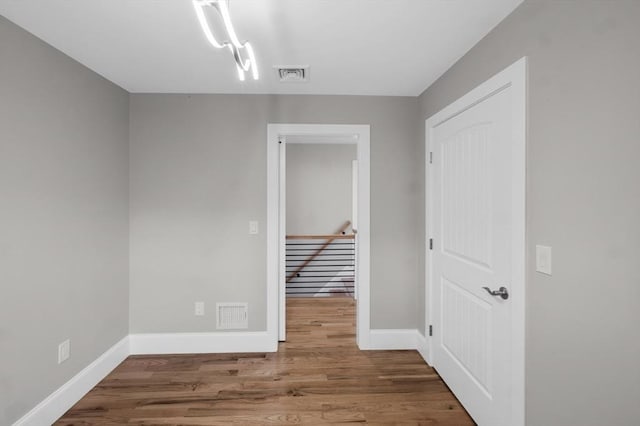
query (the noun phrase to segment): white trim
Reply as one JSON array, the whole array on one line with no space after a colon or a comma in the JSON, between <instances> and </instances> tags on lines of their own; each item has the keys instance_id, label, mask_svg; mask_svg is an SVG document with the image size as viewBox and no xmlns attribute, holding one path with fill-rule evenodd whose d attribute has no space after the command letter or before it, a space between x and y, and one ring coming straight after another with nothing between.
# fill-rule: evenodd
<instances>
[{"instance_id":1,"label":"white trim","mask_svg":"<svg viewBox=\"0 0 640 426\"><path fill-rule=\"evenodd\" d=\"M433 150L431 140L431 131L430 129L431 123L428 118L425 122L425 138L426 154L427 158L425 162L426 166L425 178L427 181L425 184L425 189L427 193L425 197L425 211L427 215L426 222L426 228L425 245L426 249L425 276L425 311L425 335L433 323L433 308L432 304L433 296L433 286L429 284L433 281L432 269L433 253L429 242L433 231L433 203L430 196L433 192L433 167L431 167L431 157ZM428 342L426 355L425 359L429 365L433 366L434 356L431 335L424 338Z\"/></svg>"},{"instance_id":2,"label":"white trim","mask_svg":"<svg viewBox=\"0 0 640 426\"><path fill-rule=\"evenodd\" d=\"M278 133L268 124L267 172L267 224L266 229L267 249L266 264L267 282L267 289L266 293L267 299L266 309L267 315L267 333L274 342L278 342L279 338L279 313L280 309L279 296L279 284L280 268L279 263L280 253L279 244L279 219L278 212L280 207L279 194L279 161L280 153L279 148L275 149L278 143Z\"/></svg>"},{"instance_id":3,"label":"white trim","mask_svg":"<svg viewBox=\"0 0 640 426\"><path fill-rule=\"evenodd\" d=\"M272 352L277 351L277 343L269 332L235 332L221 333L168 333L132 334L127 336L110 348L98 358L51 394L16 422L12 426L36 426L52 424L74 405L130 355L202 353L227 353ZM380 329L370 331L369 349L382 350L418 350L422 355L427 341L416 329L394 329L386 330Z\"/></svg>"},{"instance_id":4,"label":"white trim","mask_svg":"<svg viewBox=\"0 0 640 426\"><path fill-rule=\"evenodd\" d=\"M375 350L413 350L417 349L417 338L420 333L415 329L372 329L370 332L370 349Z\"/></svg>"},{"instance_id":5,"label":"white trim","mask_svg":"<svg viewBox=\"0 0 640 426\"><path fill-rule=\"evenodd\" d=\"M57 389L21 418L12 425L15 426L38 426L52 424L57 420L97 384L120 364L129 354L129 337L127 336L114 345L98 358Z\"/></svg>"},{"instance_id":6,"label":"white trim","mask_svg":"<svg viewBox=\"0 0 640 426\"><path fill-rule=\"evenodd\" d=\"M511 81L514 100L512 107L513 119L513 137L516 142L512 155L515 171L512 178L512 195L513 199L512 222L517 224L513 232L512 247L516 247L517 251L513 258L512 282L521 282L520 292L514 291L511 298L515 311L522 314L512 317L512 343L513 365L511 374L514 385L513 389L512 412L515 426L525 425L525 361L526 305L525 301L526 289L526 261L527 257L526 212L526 164L528 77L528 57L524 57L507 69L507 76Z\"/></svg>"},{"instance_id":7,"label":"white trim","mask_svg":"<svg viewBox=\"0 0 640 426\"><path fill-rule=\"evenodd\" d=\"M418 329L372 329L370 333L370 349L377 350L416 350L421 356L427 364L431 365L427 360L427 355L429 348L429 341Z\"/></svg>"},{"instance_id":8,"label":"white trim","mask_svg":"<svg viewBox=\"0 0 640 426\"><path fill-rule=\"evenodd\" d=\"M357 262L356 285L358 289L356 339L359 349L371 349L370 341L370 125L326 125L304 124L268 124L267 140L267 333L276 343L279 337L280 324L285 322L282 306L284 298L280 298L280 278L281 274L280 243L284 230L281 224L280 208L279 157L279 139L284 138L292 138L291 143L353 143L357 145L358 174L359 191L358 198L358 232L356 236L357 248Z\"/></svg>"},{"instance_id":9,"label":"white trim","mask_svg":"<svg viewBox=\"0 0 640 426\"><path fill-rule=\"evenodd\" d=\"M510 294L510 299L513 306L513 312L519 314L512 317L511 348L513 357L512 362L512 425L521 426L525 424L525 335L526 249L526 110L527 88L527 58L523 57L519 60L425 121L425 140L426 152L432 152L432 129L447 120L457 115L495 93L507 87L511 87L513 121L512 134L514 145L512 160L514 173L512 183L513 217L512 215L513 235L512 245L513 249L512 286L520 282ZM428 310L426 328L431 323L433 309L431 265L432 257L429 249L427 259L426 292ZM432 186L431 167L428 167L427 180L427 211L429 215L427 240L432 233ZM433 359L433 345L429 344L430 348L427 354L429 364Z\"/></svg>"},{"instance_id":10,"label":"white trim","mask_svg":"<svg viewBox=\"0 0 640 426\"><path fill-rule=\"evenodd\" d=\"M281 260L286 258L286 146L287 146L285 137L280 137L282 143L278 143L279 153L278 182L279 182L279 216L278 220L279 256L278 274L279 278L278 287L278 306L279 310L278 314L279 318L278 323L278 341L286 341L286 262Z\"/></svg>"},{"instance_id":11,"label":"white trim","mask_svg":"<svg viewBox=\"0 0 640 426\"><path fill-rule=\"evenodd\" d=\"M352 183L352 204L351 227L356 233L358 228L358 224L357 220L358 218L357 214L358 208L358 160L352 160L352 177L351 175Z\"/></svg>"},{"instance_id":12,"label":"white trim","mask_svg":"<svg viewBox=\"0 0 640 426\"><path fill-rule=\"evenodd\" d=\"M429 341L423 334L416 330L416 349L424 360L428 365L432 366L431 362L428 359L428 355L430 351L429 345Z\"/></svg>"},{"instance_id":13,"label":"white trim","mask_svg":"<svg viewBox=\"0 0 640 426\"><path fill-rule=\"evenodd\" d=\"M358 230L358 164L358 160L352 160L352 197L351 195L352 202L351 227L353 232L357 234ZM354 282L354 291L353 296L357 303L358 297L358 283ZM354 255L357 260L359 255L358 248L358 244L355 244Z\"/></svg>"},{"instance_id":14,"label":"white trim","mask_svg":"<svg viewBox=\"0 0 640 426\"><path fill-rule=\"evenodd\" d=\"M223 332L201 333L166 333L130 334L130 351L131 355L154 354L176 354L199 353L232 353L255 352L277 352L277 344L266 331L260 332Z\"/></svg>"}]
</instances>

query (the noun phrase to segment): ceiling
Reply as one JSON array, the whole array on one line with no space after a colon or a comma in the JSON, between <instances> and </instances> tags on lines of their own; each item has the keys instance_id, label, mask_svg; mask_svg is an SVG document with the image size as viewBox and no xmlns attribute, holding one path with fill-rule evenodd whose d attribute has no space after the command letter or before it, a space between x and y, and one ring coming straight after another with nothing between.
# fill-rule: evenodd
<instances>
[{"instance_id":1,"label":"ceiling","mask_svg":"<svg viewBox=\"0 0 640 426\"><path fill-rule=\"evenodd\" d=\"M190 0L0 0L0 14L101 75L132 93L237 93L328 94L417 96L514 9L523 0L230 0L230 13L239 38L250 41L254 48L261 77L258 81L239 82L231 53L227 50L217 50L209 46L199 26ZM274 67L282 65L306 65L310 67L310 81L305 83L279 83Z\"/></svg>"}]
</instances>

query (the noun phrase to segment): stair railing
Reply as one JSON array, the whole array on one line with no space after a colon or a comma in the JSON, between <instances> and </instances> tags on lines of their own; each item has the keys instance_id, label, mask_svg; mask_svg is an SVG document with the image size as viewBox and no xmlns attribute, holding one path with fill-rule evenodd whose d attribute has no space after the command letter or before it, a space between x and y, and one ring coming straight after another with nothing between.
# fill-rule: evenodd
<instances>
[{"instance_id":1,"label":"stair railing","mask_svg":"<svg viewBox=\"0 0 640 426\"><path fill-rule=\"evenodd\" d=\"M288 276L286 282L290 282L295 277L308 265L317 257L336 239L353 239L354 235L345 235L344 232L348 229L351 224L351 221L346 221L335 234L327 235L287 235L285 239L326 239L327 241L313 254L308 258L294 271Z\"/></svg>"}]
</instances>

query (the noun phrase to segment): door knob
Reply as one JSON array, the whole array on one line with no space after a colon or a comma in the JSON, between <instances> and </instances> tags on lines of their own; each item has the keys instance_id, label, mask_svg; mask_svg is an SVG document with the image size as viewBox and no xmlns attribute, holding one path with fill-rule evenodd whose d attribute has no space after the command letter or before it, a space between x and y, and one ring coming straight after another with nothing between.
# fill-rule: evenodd
<instances>
[{"instance_id":1,"label":"door knob","mask_svg":"<svg viewBox=\"0 0 640 426\"><path fill-rule=\"evenodd\" d=\"M491 290L490 288L486 287L481 287L485 290L491 295L494 296L499 296L503 299L506 300L509 298L509 294L507 288L505 287L501 287L497 290Z\"/></svg>"}]
</instances>

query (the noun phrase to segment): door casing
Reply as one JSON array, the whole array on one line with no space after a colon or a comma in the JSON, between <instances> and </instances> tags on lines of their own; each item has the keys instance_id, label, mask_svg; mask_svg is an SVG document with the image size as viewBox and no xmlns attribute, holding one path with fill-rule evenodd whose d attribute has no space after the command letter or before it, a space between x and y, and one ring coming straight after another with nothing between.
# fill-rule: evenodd
<instances>
[{"instance_id":1,"label":"door casing","mask_svg":"<svg viewBox=\"0 0 640 426\"><path fill-rule=\"evenodd\" d=\"M356 254L356 284L358 295L357 300L356 341L360 349L370 349L370 168L370 125L283 124L268 124L267 147L267 333L274 342L285 340L286 332L285 322L286 312L285 308L284 269L284 244L285 228L283 199L280 194L284 186L279 177L281 173L283 156L279 147L281 142L286 143L287 139L296 143L332 144L351 143L357 145L358 176Z\"/></svg>"},{"instance_id":2,"label":"door casing","mask_svg":"<svg viewBox=\"0 0 640 426\"><path fill-rule=\"evenodd\" d=\"M526 140L527 57L523 57L516 62L429 118L425 122L426 170L426 221L427 225L426 242L427 249L425 303L427 309L425 317L425 329L428 333L429 327L433 322L433 314L436 301L433 300L433 257L429 244L434 224L432 220L435 203L433 196L433 172L430 166L430 154L433 150L433 129L445 121L463 112L509 86L513 94L511 109L513 113L512 122L513 154L511 158L514 178L512 184L512 209L513 231L512 246L514 251L510 293L510 298L513 305L511 334L512 368L511 374L512 382L512 412L513 426L523 426L525 422L525 304L526 282ZM434 338L427 336L428 343L427 360L429 364L433 365Z\"/></svg>"}]
</instances>

